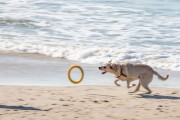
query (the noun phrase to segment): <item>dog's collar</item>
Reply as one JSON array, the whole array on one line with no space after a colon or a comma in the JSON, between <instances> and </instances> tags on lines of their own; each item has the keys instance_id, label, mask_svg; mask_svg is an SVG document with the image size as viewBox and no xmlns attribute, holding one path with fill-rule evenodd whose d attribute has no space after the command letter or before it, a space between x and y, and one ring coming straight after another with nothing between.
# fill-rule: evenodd
<instances>
[{"instance_id":1,"label":"dog's collar","mask_svg":"<svg viewBox=\"0 0 180 120\"><path fill-rule=\"evenodd\" d=\"M121 66L120 69L120 75L116 77L119 78L121 77L122 74L123 77L127 77L127 75L125 75L122 71Z\"/></svg>"}]
</instances>

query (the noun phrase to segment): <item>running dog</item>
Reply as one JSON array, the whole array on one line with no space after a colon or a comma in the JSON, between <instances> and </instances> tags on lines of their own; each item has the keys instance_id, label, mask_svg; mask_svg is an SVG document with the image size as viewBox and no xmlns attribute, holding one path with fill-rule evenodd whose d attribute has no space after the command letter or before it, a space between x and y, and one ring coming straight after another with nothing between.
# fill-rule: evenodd
<instances>
[{"instance_id":1,"label":"running dog","mask_svg":"<svg viewBox=\"0 0 180 120\"><path fill-rule=\"evenodd\" d=\"M118 86L120 86L117 82L121 80L122 81L127 81L127 87L130 88L130 82L134 81L139 79L139 82L135 90L132 92L130 93L134 93L138 91L139 91L141 84L148 92L145 94L151 94L152 92L149 88L148 86L149 84L152 80L154 75L158 76L159 79L164 81L168 79L169 78L169 74L165 77L163 77L154 70L153 69L153 68L147 65L143 64L132 64L128 63L120 64L111 63L111 61L108 62L108 63L103 66L99 67L99 70L103 71L102 74L105 74L107 72L114 74L117 79L113 82Z\"/></svg>"}]
</instances>

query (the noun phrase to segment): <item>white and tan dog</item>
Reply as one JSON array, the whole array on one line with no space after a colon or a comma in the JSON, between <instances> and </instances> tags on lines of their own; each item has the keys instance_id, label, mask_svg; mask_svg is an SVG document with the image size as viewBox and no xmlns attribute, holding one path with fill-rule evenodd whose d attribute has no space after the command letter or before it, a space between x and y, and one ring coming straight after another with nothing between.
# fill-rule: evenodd
<instances>
[{"instance_id":1,"label":"white and tan dog","mask_svg":"<svg viewBox=\"0 0 180 120\"><path fill-rule=\"evenodd\" d=\"M158 76L159 79L165 81L163 80L167 80L169 77L169 75L168 75L165 77L163 77L156 72L153 68L147 65L143 64L129 64L131 63L119 64L111 63L111 61L108 62L108 63L103 66L99 67L99 69L103 71L102 74L106 74L104 73L109 72L113 74L114 74L117 79L114 81L117 86L120 86L117 82L121 80L122 81L127 81L127 87L130 88L130 85L129 85L131 81L138 80L139 78L139 82L138 85L134 91L132 93L138 92L141 85L148 91L146 94L150 94L152 92L149 88L148 86L150 82L151 82L153 78L153 74L157 76Z\"/></svg>"}]
</instances>

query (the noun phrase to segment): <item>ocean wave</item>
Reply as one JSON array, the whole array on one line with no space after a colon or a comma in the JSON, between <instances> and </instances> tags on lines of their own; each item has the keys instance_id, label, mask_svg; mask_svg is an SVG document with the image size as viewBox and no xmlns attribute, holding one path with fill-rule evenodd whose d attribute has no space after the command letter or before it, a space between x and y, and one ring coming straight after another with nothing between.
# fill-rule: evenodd
<instances>
[{"instance_id":1,"label":"ocean wave","mask_svg":"<svg viewBox=\"0 0 180 120\"><path fill-rule=\"evenodd\" d=\"M0 25L4 26L8 25L11 26L9 25L13 26L11 25L16 26L26 26L28 29L28 27L42 29L44 27L48 27L48 23L47 25L46 23L41 21L41 22L33 20L26 19L20 18L15 18L11 17L13 18L7 17L3 17L5 18L0 17Z\"/></svg>"},{"instance_id":2,"label":"ocean wave","mask_svg":"<svg viewBox=\"0 0 180 120\"><path fill-rule=\"evenodd\" d=\"M150 65L154 67L173 70L176 71L180 71L180 60L178 50L178 48L176 53L168 52L168 53L160 47L155 47L154 49L150 49L143 47L135 48L137 47L127 46L122 45L119 47L112 47L114 48L98 45L100 46L94 45L87 46L80 43L76 43L72 44L71 42L58 43L54 43L44 42L43 44L39 44L39 42L35 41L30 43L29 41L22 43L21 41L17 42L2 41L1 39L0 44L0 50L6 50L20 52L40 54L46 55L52 57L56 57L63 58L71 60L77 60L83 63L96 64L101 64L105 63L109 60L112 60L119 63L125 62L142 63Z\"/></svg>"},{"instance_id":3,"label":"ocean wave","mask_svg":"<svg viewBox=\"0 0 180 120\"><path fill-rule=\"evenodd\" d=\"M31 0L11 1L3 0L0 5L0 50L6 50L20 52L41 54L53 57L58 57L73 60L77 60L81 62L95 64L101 64L111 59L116 62L121 62L128 61L137 63L141 62L156 67L180 71L180 58L179 54L180 48L180 19L178 11L180 11L179 2L175 3L176 2L158 0L148 1L143 1L140 3L136 0L111 0L113 1L105 0L73 0L61 1L53 0L49 1L45 0Z\"/></svg>"}]
</instances>

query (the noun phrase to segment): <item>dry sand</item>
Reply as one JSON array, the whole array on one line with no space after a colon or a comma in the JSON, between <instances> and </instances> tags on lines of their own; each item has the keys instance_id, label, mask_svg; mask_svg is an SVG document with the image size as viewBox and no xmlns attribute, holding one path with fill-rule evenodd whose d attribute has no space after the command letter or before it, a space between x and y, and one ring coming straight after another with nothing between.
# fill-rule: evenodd
<instances>
[{"instance_id":1,"label":"dry sand","mask_svg":"<svg viewBox=\"0 0 180 120\"><path fill-rule=\"evenodd\" d=\"M108 86L84 86L62 87L40 87L4 86L0 86L0 120L115 120L113 119L122 120L180 120L180 89L176 88L152 88L154 94L148 95L141 95L139 94L146 91L142 89L140 93L134 94L129 94L127 93L135 88L128 90L124 87Z\"/></svg>"}]
</instances>

